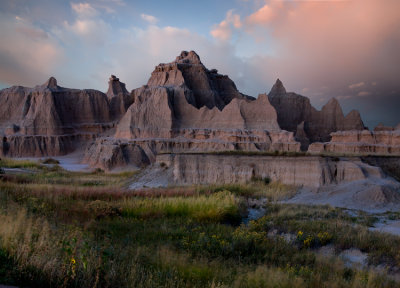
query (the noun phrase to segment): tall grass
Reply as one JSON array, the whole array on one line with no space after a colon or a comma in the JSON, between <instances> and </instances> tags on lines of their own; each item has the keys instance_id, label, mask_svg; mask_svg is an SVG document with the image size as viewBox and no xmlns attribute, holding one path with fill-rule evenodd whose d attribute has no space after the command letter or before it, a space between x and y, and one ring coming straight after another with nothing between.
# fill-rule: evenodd
<instances>
[{"instance_id":1,"label":"tall grass","mask_svg":"<svg viewBox=\"0 0 400 288\"><path fill-rule=\"evenodd\" d=\"M263 180L259 181L253 181L249 183L243 184L234 184L214 185L210 185L197 187L197 191L200 193L214 193L225 190L230 192L238 196L257 198L267 198L268 201L275 202L291 198L297 193L297 187L283 184L279 182L274 182L266 184Z\"/></svg>"},{"instance_id":2,"label":"tall grass","mask_svg":"<svg viewBox=\"0 0 400 288\"><path fill-rule=\"evenodd\" d=\"M398 237L369 232L366 227L371 221L368 216L350 217L343 210L325 206L283 205L272 202L291 193L287 186L276 183L266 184L260 181L244 185L232 185L201 187L154 189L130 192L123 188L127 175L85 174L41 170L33 178L3 178L0 183L0 282L30 287L375 287L399 287L384 274L379 275L371 271L349 268L337 257L326 259L319 257L315 248L330 244L338 251L352 247L356 247L369 254L370 264L383 264L394 270L400 268L399 255L400 246ZM257 221L250 221L249 225L238 225L243 197L266 197L272 201L266 207L266 215ZM282 235L297 234L300 229L307 236L321 239L306 246L300 237L288 242ZM104 185L83 185L88 180L103 181ZM68 180L73 185L65 185Z\"/></svg>"},{"instance_id":3,"label":"tall grass","mask_svg":"<svg viewBox=\"0 0 400 288\"><path fill-rule=\"evenodd\" d=\"M149 199L136 199L130 198L122 200L121 207L123 216L144 218L163 217L183 217L192 218L198 221L211 221L215 222L228 221L233 221L238 222L240 218L238 205L238 201L233 194L228 191L224 191L208 195L201 195L197 197L176 197Z\"/></svg>"},{"instance_id":4,"label":"tall grass","mask_svg":"<svg viewBox=\"0 0 400 288\"><path fill-rule=\"evenodd\" d=\"M30 160L26 160L10 158L6 158L2 157L1 159L0 157L0 167L5 168L39 168L40 164L38 162Z\"/></svg>"}]
</instances>

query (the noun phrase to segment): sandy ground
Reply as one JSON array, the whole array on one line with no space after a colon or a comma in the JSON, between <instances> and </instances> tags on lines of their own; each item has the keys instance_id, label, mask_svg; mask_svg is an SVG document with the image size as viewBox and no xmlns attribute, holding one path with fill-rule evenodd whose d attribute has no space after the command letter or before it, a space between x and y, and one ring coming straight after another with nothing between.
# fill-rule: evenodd
<instances>
[{"instance_id":1,"label":"sandy ground","mask_svg":"<svg viewBox=\"0 0 400 288\"><path fill-rule=\"evenodd\" d=\"M376 224L375 227L370 228L370 230L375 231L384 232L400 236L400 220L395 220L391 221L386 221L386 223L382 222Z\"/></svg>"},{"instance_id":2,"label":"sandy ground","mask_svg":"<svg viewBox=\"0 0 400 288\"><path fill-rule=\"evenodd\" d=\"M310 204L325 204L337 207L360 210L370 213L382 213L388 211L396 211L400 210L400 183L390 178L385 179L368 179L340 184L341 185L332 185L324 186L318 189L313 189L303 188L292 198L283 202L287 203Z\"/></svg>"},{"instance_id":3,"label":"sandy ground","mask_svg":"<svg viewBox=\"0 0 400 288\"><path fill-rule=\"evenodd\" d=\"M76 152L62 156L59 156L51 157L59 161L60 163L59 165L64 169L70 171L88 171L92 170L89 166L88 164L82 164L81 162L83 158L83 153L81 152Z\"/></svg>"},{"instance_id":4,"label":"sandy ground","mask_svg":"<svg viewBox=\"0 0 400 288\"><path fill-rule=\"evenodd\" d=\"M368 179L359 181L355 181L338 185L333 185L325 186L314 190L302 188L295 197L283 202L286 203L293 203L315 205L322 204L326 204L334 207L347 208L347 213L353 216L357 216L357 211L363 211L381 218L370 230L375 231L384 232L400 236L400 220L390 220L383 218L378 214L390 211L400 211L400 183L389 177L382 179Z\"/></svg>"}]
</instances>

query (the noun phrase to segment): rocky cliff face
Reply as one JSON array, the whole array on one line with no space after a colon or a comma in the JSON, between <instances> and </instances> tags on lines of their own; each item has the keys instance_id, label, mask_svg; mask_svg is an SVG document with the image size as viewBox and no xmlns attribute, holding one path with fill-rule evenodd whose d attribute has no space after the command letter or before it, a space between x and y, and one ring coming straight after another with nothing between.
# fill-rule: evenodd
<instances>
[{"instance_id":1,"label":"rocky cliff face","mask_svg":"<svg viewBox=\"0 0 400 288\"><path fill-rule=\"evenodd\" d=\"M293 133L281 130L277 121L277 113L270 103L267 95L263 94L256 99L245 96L238 92L233 82L226 76L218 74L216 70L208 70L201 62L199 56L194 52L183 52L171 63L158 65L152 74L147 85L132 91L133 103L119 123L116 130L115 138L122 139L127 143L136 143L140 142L155 143L152 153L166 152L239 150L294 151L299 151L299 144L293 139ZM96 141L97 145L110 145L110 141Z\"/></svg>"},{"instance_id":2,"label":"rocky cliff face","mask_svg":"<svg viewBox=\"0 0 400 288\"><path fill-rule=\"evenodd\" d=\"M349 160L345 159L339 160L327 157L275 157L271 156L203 155L166 154L157 156L157 163L163 163L172 170L172 177L170 184L185 185L200 184L235 183L245 183L251 181L252 178L263 178L267 177L274 181L278 181L282 183L290 185L312 187L317 188L328 185L333 185L355 181L364 180L370 177L384 178L385 177L380 168L368 165L362 162L358 159Z\"/></svg>"},{"instance_id":3,"label":"rocky cliff face","mask_svg":"<svg viewBox=\"0 0 400 288\"><path fill-rule=\"evenodd\" d=\"M374 131L365 130L361 131L340 131L331 134L332 138L330 142L320 143L314 143L310 145L308 151L311 153L328 153L362 155L400 155L400 130L380 130Z\"/></svg>"},{"instance_id":4,"label":"rocky cliff face","mask_svg":"<svg viewBox=\"0 0 400 288\"><path fill-rule=\"evenodd\" d=\"M134 102L118 126L116 136L118 138L167 138L179 136L182 129L240 130L280 131L275 110L271 105L266 95L261 95L257 100L243 95L238 92L233 82L226 76L220 75L214 70L209 70L202 64L198 55L194 51L188 52L183 51L173 63L161 64L156 67L149 80L147 85L132 91Z\"/></svg>"},{"instance_id":5,"label":"rocky cliff face","mask_svg":"<svg viewBox=\"0 0 400 288\"><path fill-rule=\"evenodd\" d=\"M262 94L256 99L240 93L233 82L228 76L219 74L215 69L209 70L202 63L199 56L193 51L183 51L173 62L156 66L147 84L129 93L125 85L113 74L109 80L109 87L106 93L88 89L82 90L59 87L55 78L51 77L45 84L31 88L16 86L0 91L0 154L10 156L41 156L65 154L76 149L86 149L84 160L94 166L109 169L122 165L139 165L154 162L158 153L202 152L230 150L265 151L299 151L301 141L301 149L306 150L309 144L317 141L326 142L331 139L331 133L336 131L361 130L365 127L358 112L354 110L345 116L337 100L332 98L320 111L311 106L309 98L293 93L288 93L279 78L268 95ZM329 146L313 145L310 150L329 151ZM340 143L339 134L333 134L332 143ZM375 146L382 138L395 136L380 136L376 134ZM389 151L397 151L395 147Z\"/></svg>"},{"instance_id":6,"label":"rocky cliff face","mask_svg":"<svg viewBox=\"0 0 400 288\"><path fill-rule=\"evenodd\" d=\"M0 153L9 156L34 156L57 155L68 153L75 149L81 140L86 141L91 140L97 135L111 128L126 110L129 103L129 94L123 93L113 94L108 96L100 91L90 90L69 89L58 86L55 78L51 77L45 84L31 88L16 86L0 91L0 132L3 136ZM120 105L112 103L123 103Z\"/></svg>"},{"instance_id":7,"label":"rocky cliff face","mask_svg":"<svg viewBox=\"0 0 400 288\"><path fill-rule=\"evenodd\" d=\"M319 111L312 106L308 98L294 93L288 93L279 79L278 79L268 95L271 103L277 111L278 117L278 122L281 128L295 133L296 138L302 143L302 149L306 150L309 143L316 142L328 142L331 138L330 134L337 131L356 130L364 130L364 125L358 111L354 110L345 116L338 101L334 97Z\"/></svg>"},{"instance_id":8,"label":"rocky cliff face","mask_svg":"<svg viewBox=\"0 0 400 288\"><path fill-rule=\"evenodd\" d=\"M234 99L254 99L254 98L243 95L237 89L233 81L228 76L219 74L216 69L208 70L202 63L199 56L193 51L183 51L173 62L166 64L159 64L152 73L147 85L150 87L179 87L186 91L185 96L186 100L196 108L200 108L204 106L211 108L216 107L221 110Z\"/></svg>"}]
</instances>

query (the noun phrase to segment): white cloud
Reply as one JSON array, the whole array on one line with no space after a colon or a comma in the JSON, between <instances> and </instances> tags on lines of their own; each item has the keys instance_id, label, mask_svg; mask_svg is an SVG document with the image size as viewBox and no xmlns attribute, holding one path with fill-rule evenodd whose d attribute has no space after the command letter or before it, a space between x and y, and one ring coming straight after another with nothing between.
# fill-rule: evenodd
<instances>
[{"instance_id":1,"label":"white cloud","mask_svg":"<svg viewBox=\"0 0 400 288\"><path fill-rule=\"evenodd\" d=\"M126 6L126 3L122 0L95 0L97 1L92 3L93 7L104 11L109 14L115 14L120 7Z\"/></svg>"},{"instance_id":2,"label":"white cloud","mask_svg":"<svg viewBox=\"0 0 400 288\"><path fill-rule=\"evenodd\" d=\"M155 24L160 20L158 19L154 16L147 14L143 14L145 13L141 14L141 17L142 19L150 24L154 24L153 25Z\"/></svg>"},{"instance_id":3,"label":"white cloud","mask_svg":"<svg viewBox=\"0 0 400 288\"><path fill-rule=\"evenodd\" d=\"M356 89L364 86L365 84L364 82L360 82L358 83L352 84L347 87L350 89Z\"/></svg>"},{"instance_id":4,"label":"white cloud","mask_svg":"<svg viewBox=\"0 0 400 288\"><path fill-rule=\"evenodd\" d=\"M62 29L54 29L54 31L61 40L63 42L68 45L80 43L93 46L102 45L109 40L111 30L111 26L106 22L103 19L98 11L89 3L71 3L71 7L77 17L71 22L64 21Z\"/></svg>"},{"instance_id":5,"label":"white cloud","mask_svg":"<svg viewBox=\"0 0 400 288\"><path fill-rule=\"evenodd\" d=\"M74 12L80 17L93 17L97 15L98 15L98 11L94 8L88 3L71 3L71 7Z\"/></svg>"}]
</instances>

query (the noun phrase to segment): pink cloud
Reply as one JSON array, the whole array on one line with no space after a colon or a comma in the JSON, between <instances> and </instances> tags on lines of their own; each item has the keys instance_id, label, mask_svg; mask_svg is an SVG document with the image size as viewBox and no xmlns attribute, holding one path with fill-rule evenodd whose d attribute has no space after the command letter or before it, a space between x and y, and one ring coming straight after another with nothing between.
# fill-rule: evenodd
<instances>
[{"instance_id":1,"label":"pink cloud","mask_svg":"<svg viewBox=\"0 0 400 288\"><path fill-rule=\"evenodd\" d=\"M360 82L358 83L352 84L348 86L350 90L351 89L354 89L359 88L364 86L365 84L364 82Z\"/></svg>"},{"instance_id":2,"label":"pink cloud","mask_svg":"<svg viewBox=\"0 0 400 288\"><path fill-rule=\"evenodd\" d=\"M242 23L240 17L240 15L236 14L233 13L233 10L229 10L226 15L226 18L218 24L214 26L210 33L214 38L224 41L226 41L230 39L232 35L232 29L234 28L239 29L242 27Z\"/></svg>"},{"instance_id":3,"label":"pink cloud","mask_svg":"<svg viewBox=\"0 0 400 288\"><path fill-rule=\"evenodd\" d=\"M362 87L360 83L354 82L361 78L369 83L383 78L397 84L400 64L400 58L396 56L400 48L400 19L397 14L400 9L400 1L394 0L366 0L364 1L266 1L262 7L246 15L242 15L242 27L238 29L231 26L225 27L226 22L221 22L221 32L227 39L237 30L253 38L255 42L246 44L261 47L265 45L265 54L259 53L251 56L252 60L248 60L254 69L251 73L258 82L270 83L279 77L294 90L299 91L304 87L315 89L317 84L328 85L331 89L348 88L351 82L361 86L350 85L353 89Z\"/></svg>"},{"instance_id":4,"label":"pink cloud","mask_svg":"<svg viewBox=\"0 0 400 288\"><path fill-rule=\"evenodd\" d=\"M372 94L371 93L367 91L360 91L357 95L357 96L362 97L368 96Z\"/></svg>"},{"instance_id":5,"label":"pink cloud","mask_svg":"<svg viewBox=\"0 0 400 288\"><path fill-rule=\"evenodd\" d=\"M246 21L248 25L265 25L273 21L280 11L278 11L282 8L282 4L279 2L273 2L275 3L265 5L256 11L246 18Z\"/></svg>"},{"instance_id":6,"label":"pink cloud","mask_svg":"<svg viewBox=\"0 0 400 288\"><path fill-rule=\"evenodd\" d=\"M29 85L34 85L44 82L55 71L55 67L63 60L63 52L59 44L46 32L28 21L18 17L12 17L0 14L0 25L3 29L0 29L0 55L0 78L3 83Z\"/></svg>"}]
</instances>

